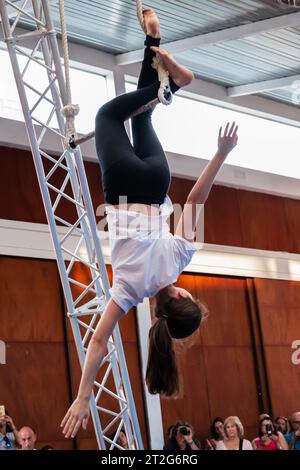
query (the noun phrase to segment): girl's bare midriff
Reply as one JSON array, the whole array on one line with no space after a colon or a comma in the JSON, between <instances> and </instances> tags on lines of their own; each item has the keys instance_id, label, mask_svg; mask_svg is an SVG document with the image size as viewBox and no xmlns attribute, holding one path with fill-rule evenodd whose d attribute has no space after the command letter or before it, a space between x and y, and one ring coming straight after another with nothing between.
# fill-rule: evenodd
<instances>
[{"instance_id":1,"label":"girl's bare midriff","mask_svg":"<svg viewBox=\"0 0 300 470\"><path fill-rule=\"evenodd\" d=\"M116 209L124 210L128 211L132 211L144 214L150 216L155 216L160 215L160 209L157 207L149 205L137 203L133 203L129 204L125 204L115 205L113 207Z\"/></svg>"}]
</instances>

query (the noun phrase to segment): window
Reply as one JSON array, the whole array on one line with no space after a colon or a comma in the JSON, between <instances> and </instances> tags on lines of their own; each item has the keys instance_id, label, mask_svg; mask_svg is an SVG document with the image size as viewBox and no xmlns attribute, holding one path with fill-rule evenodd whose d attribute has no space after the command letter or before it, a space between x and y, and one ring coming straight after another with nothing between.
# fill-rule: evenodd
<instances>
[{"instance_id":1,"label":"window","mask_svg":"<svg viewBox=\"0 0 300 470\"><path fill-rule=\"evenodd\" d=\"M225 163L236 166L280 175L300 178L300 129L292 126L211 105L195 100L176 95L171 106L158 106L153 116L153 123L165 150L179 154L206 159L211 159L216 150L219 126L235 120L239 125L239 143L237 147L229 156ZM128 92L135 89L135 85L127 83Z\"/></svg>"},{"instance_id":2,"label":"window","mask_svg":"<svg viewBox=\"0 0 300 470\"><path fill-rule=\"evenodd\" d=\"M101 105L106 102L108 98L106 82L106 77L80 69L78 64L77 68L72 67L70 73L71 77L72 97L73 104L79 104L80 108L80 112L76 119L76 128L79 133L87 133L94 129L94 123L96 112ZM0 50L0 63L1 75L0 98L0 116L11 119L23 121L23 115L10 61L7 51ZM23 79L31 86L42 92L46 87L48 83L48 79L44 68L33 62L32 61ZM48 118L52 105L44 101L36 108L35 116L43 122ZM29 104L30 108L39 96L33 91L26 89ZM18 56L20 65L22 71L28 59L22 56ZM51 120L51 126L57 127L56 117ZM51 99L50 91L46 96Z\"/></svg>"}]
</instances>

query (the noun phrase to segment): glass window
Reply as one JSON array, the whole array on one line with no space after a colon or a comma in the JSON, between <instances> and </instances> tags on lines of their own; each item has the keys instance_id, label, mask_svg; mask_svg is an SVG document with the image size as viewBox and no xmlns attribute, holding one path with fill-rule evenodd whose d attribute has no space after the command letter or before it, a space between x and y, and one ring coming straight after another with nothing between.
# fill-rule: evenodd
<instances>
[{"instance_id":1,"label":"glass window","mask_svg":"<svg viewBox=\"0 0 300 470\"><path fill-rule=\"evenodd\" d=\"M235 166L277 174L296 178L300 178L300 161L299 152L300 132L299 128L219 107L181 96L177 94L171 106L158 106L153 115L153 122L158 135L166 151L210 160L216 151L219 127L229 121L236 121L239 126L239 144L229 156L225 163ZM135 85L127 83L128 92L136 89Z\"/></svg>"},{"instance_id":2,"label":"glass window","mask_svg":"<svg viewBox=\"0 0 300 470\"><path fill-rule=\"evenodd\" d=\"M80 65L79 63L76 68L72 67L70 71L72 92L72 100L74 104L79 104L80 108L80 112L76 119L76 128L79 133L87 133L94 129L94 123L96 112L101 105L106 102L108 98L106 80L104 76L79 69ZM9 57L7 51L0 50L0 63L1 75L0 98L0 116L11 119L22 121L24 120L17 90ZM32 61L24 76L24 81L42 93L46 88L48 84L48 80L45 68ZM45 122L49 116L52 108L51 104L44 99L37 107L34 114L39 120ZM31 108L38 99L38 95L30 89L26 88L28 101ZM27 58L18 54L18 59L22 71L27 63ZM57 127L57 121L55 117L50 121L52 126ZM51 99L51 93L47 92L46 97Z\"/></svg>"}]
</instances>

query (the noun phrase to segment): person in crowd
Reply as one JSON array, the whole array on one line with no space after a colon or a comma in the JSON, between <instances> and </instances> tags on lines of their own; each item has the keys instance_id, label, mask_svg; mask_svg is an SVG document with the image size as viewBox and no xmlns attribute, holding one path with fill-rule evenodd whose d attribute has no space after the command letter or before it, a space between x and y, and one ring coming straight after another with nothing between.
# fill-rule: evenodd
<instances>
[{"instance_id":1,"label":"person in crowd","mask_svg":"<svg viewBox=\"0 0 300 470\"><path fill-rule=\"evenodd\" d=\"M231 416L226 418L224 424L224 432L225 436L224 440L218 441L216 444L216 450L253 450L252 446L250 441L244 438L244 429L242 424L240 420L237 416Z\"/></svg>"},{"instance_id":2,"label":"person in crowd","mask_svg":"<svg viewBox=\"0 0 300 470\"><path fill-rule=\"evenodd\" d=\"M253 440L252 445L254 450L288 450L287 444L282 433L277 431L274 424L273 420L270 418L262 418L259 423L259 428L258 437Z\"/></svg>"},{"instance_id":3,"label":"person in crowd","mask_svg":"<svg viewBox=\"0 0 300 470\"><path fill-rule=\"evenodd\" d=\"M265 413L263 413L259 415L259 421L258 419L259 423L262 419L267 418L272 419L272 418L269 414Z\"/></svg>"},{"instance_id":4,"label":"person in crowd","mask_svg":"<svg viewBox=\"0 0 300 470\"><path fill-rule=\"evenodd\" d=\"M19 443L19 434L17 428L14 423L12 418L7 414L6 414L0 418L0 450L14 450L18 447Z\"/></svg>"},{"instance_id":5,"label":"person in crowd","mask_svg":"<svg viewBox=\"0 0 300 470\"><path fill-rule=\"evenodd\" d=\"M55 450L53 446L49 445L46 445L44 446L39 450Z\"/></svg>"},{"instance_id":6,"label":"person in crowd","mask_svg":"<svg viewBox=\"0 0 300 470\"><path fill-rule=\"evenodd\" d=\"M291 426L289 421L288 418L280 416L276 418L274 422L276 430L284 435L286 435L290 433L291 431Z\"/></svg>"},{"instance_id":7,"label":"person in crowd","mask_svg":"<svg viewBox=\"0 0 300 470\"><path fill-rule=\"evenodd\" d=\"M190 450L197 451L201 450L201 443L194 436L194 431L192 426L190 423L183 421L178 421L173 427L171 434L171 438L167 442L164 447L164 450L177 451L188 451Z\"/></svg>"},{"instance_id":8,"label":"person in crowd","mask_svg":"<svg viewBox=\"0 0 300 470\"><path fill-rule=\"evenodd\" d=\"M34 430L27 426L23 426L19 431L19 440L21 447L20 451L21 450L37 450L35 446L37 439L37 435Z\"/></svg>"},{"instance_id":9,"label":"person in crowd","mask_svg":"<svg viewBox=\"0 0 300 470\"><path fill-rule=\"evenodd\" d=\"M216 417L212 423L210 431L211 437L207 439L206 440L206 450L215 450L216 448L217 442L222 441L223 441L225 437L224 428L224 420L220 417Z\"/></svg>"},{"instance_id":10,"label":"person in crowd","mask_svg":"<svg viewBox=\"0 0 300 470\"><path fill-rule=\"evenodd\" d=\"M292 432L286 435L285 436L286 441L290 450L300 450L300 411L298 412L293 413L291 420L292 428Z\"/></svg>"},{"instance_id":11,"label":"person in crowd","mask_svg":"<svg viewBox=\"0 0 300 470\"><path fill-rule=\"evenodd\" d=\"M129 446L125 430L126 429L122 428L119 433L119 434L115 441L115 439L116 431L112 433L109 437L110 440L116 443L113 446L113 450L117 451L118 450L128 450L129 448ZM108 447L108 451L111 447L113 445L109 442L108 444L107 442Z\"/></svg>"},{"instance_id":12,"label":"person in crowd","mask_svg":"<svg viewBox=\"0 0 300 470\"><path fill-rule=\"evenodd\" d=\"M116 442L125 450L128 450L129 448L127 437L124 428L122 428L119 434L118 438Z\"/></svg>"}]
</instances>

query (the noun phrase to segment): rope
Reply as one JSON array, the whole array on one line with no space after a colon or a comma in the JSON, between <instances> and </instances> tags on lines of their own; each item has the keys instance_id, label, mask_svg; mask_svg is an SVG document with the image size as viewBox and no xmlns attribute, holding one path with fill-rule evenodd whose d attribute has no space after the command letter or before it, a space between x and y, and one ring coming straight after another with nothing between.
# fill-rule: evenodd
<instances>
[{"instance_id":1,"label":"rope","mask_svg":"<svg viewBox=\"0 0 300 470\"><path fill-rule=\"evenodd\" d=\"M172 101L172 95L170 87L169 78L169 74L164 65L160 57L156 53L156 58L154 58L152 66L157 70L160 83L160 87L158 93L158 99L162 104L166 105L170 105ZM136 10L138 19L141 27L145 34L147 34L144 17L142 0L136 0Z\"/></svg>"},{"instance_id":2,"label":"rope","mask_svg":"<svg viewBox=\"0 0 300 470\"><path fill-rule=\"evenodd\" d=\"M136 110L128 119L136 116L149 110L153 110L159 102L165 105L171 104L172 100L172 94L169 81L169 74L165 67L161 58L156 53L156 57L154 57L152 67L157 70L160 87L158 91L158 97ZM73 115L74 111L73 107L77 105L71 105L71 93L69 71L69 64L68 47L66 27L64 13L64 1L60 0L59 4L60 8L61 25L63 44L63 48L65 60L65 71L67 86L68 105L64 107L62 111L66 117L68 125ZM71 128L67 134L68 146L74 149L79 145L95 137L94 131L80 137L76 137L75 128ZM145 34L147 34L144 18L142 0L136 0L136 10L138 19L141 27Z\"/></svg>"},{"instance_id":3,"label":"rope","mask_svg":"<svg viewBox=\"0 0 300 470\"><path fill-rule=\"evenodd\" d=\"M144 17L143 12L143 8L142 1L140 0L136 0L136 10L138 19L141 27L145 34L147 34L147 33L145 25Z\"/></svg>"},{"instance_id":4,"label":"rope","mask_svg":"<svg viewBox=\"0 0 300 470\"><path fill-rule=\"evenodd\" d=\"M66 120L66 135L65 142L68 147L69 145L70 139L76 139L75 122L75 117L79 112L79 106L72 104L71 84L70 75L69 51L68 46L68 40L66 22L65 17L65 13L64 0L59 0L59 10L61 27L62 41L63 52L64 60L64 65L66 88L66 96L67 102L65 106L61 109L61 113L65 116Z\"/></svg>"}]
</instances>

